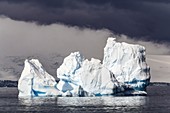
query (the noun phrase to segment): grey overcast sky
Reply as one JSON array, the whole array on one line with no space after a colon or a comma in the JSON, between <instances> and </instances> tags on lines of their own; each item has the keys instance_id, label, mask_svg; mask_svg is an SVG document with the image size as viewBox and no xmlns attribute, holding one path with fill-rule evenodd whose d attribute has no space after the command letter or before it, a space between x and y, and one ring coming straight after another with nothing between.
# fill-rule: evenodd
<instances>
[{"instance_id":1,"label":"grey overcast sky","mask_svg":"<svg viewBox=\"0 0 170 113\"><path fill-rule=\"evenodd\" d=\"M116 37L118 41L123 41L131 43L145 45L147 54L153 55L170 55L170 51L169 47L170 41L170 0L0 0L0 79L8 79L12 76L12 79L19 77L23 67L20 64L22 57L9 57L16 60L6 59L6 56L37 56L42 59L41 61L52 75L56 75L56 66L54 62L57 62L54 57L49 55L55 53L64 56L68 56L71 52L80 51L85 57L90 59L92 57L102 59L103 55L103 49L106 43L107 37L112 36ZM162 66L160 59L152 59L153 68L155 65L155 73L157 73L157 67L163 67L154 62L153 61L158 61ZM19 65L17 65L16 61L19 61ZM166 66L166 70L164 73L168 71ZM16 72L19 73L17 76ZM162 73L157 75L162 75Z\"/></svg>"},{"instance_id":2,"label":"grey overcast sky","mask_svg":"<svg viewBox=\"0 0 170 113\"><path fill-rule=\"evenodd\" d=\"M157 42L170 42L170 12L170 0L0 0L0 15L6 16L14 20L19 20L24 21L35 22L39 24L47 24L60 23L71 26L86 27L94 29L107 29L117 34L122 34L130 36L131 38Z\"/></svg>"},{"instance_id":3,"label":"grey overcast sky","mask_svg":"<svg viewBox=\"0 0 170 113\"><path fill-rule=\"evenodd\" d=\"M85 55L85 57L89 58L93 57L102 59L103 54L103 50L108 36L117 35L117 40L122 41L133 43L138 43L143 45L147 48L147 53L152 54L170 54L169 46L170 40L169 34L170 26L170 0L0 0L0 49L1 55L7 56L20 55L32 55L40 53L58 53L62 55L67 55L75 51L79 51Z\"/></svg>"}]
</instances>

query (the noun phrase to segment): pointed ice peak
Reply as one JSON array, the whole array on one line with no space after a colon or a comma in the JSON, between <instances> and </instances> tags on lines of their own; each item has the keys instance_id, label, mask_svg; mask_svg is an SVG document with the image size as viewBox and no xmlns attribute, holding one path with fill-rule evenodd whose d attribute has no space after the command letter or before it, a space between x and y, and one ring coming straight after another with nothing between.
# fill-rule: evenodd
<instances>
[{"instance_id":1,"label":"pointed ice peak","mask_svg":"<svg viewBox=\"0 0 170 113\"><path fill-rule=\"evenodd\" d=\"M112 37L108 37L107 41L110 41L108 42L112 41L116 41L116 38Z\"/></svg>"},{"instance_id":2,"label":"pointed ice peak","mask_svg":"<svg viewBox=\"0 0 170 113\"><path fill-rule=\"evenodd\" d=\"M26 96L43 96L54 95L58 95L59 93L57 89L56 88L56 84L57 84L54 77L47 73L44 69L42 65L39 61L38 59L34 59L30 60L26 59L25 62L25 66L23 70L20 78L18 82L19 96L19 97Z\"/></svg>"}]
</instances>

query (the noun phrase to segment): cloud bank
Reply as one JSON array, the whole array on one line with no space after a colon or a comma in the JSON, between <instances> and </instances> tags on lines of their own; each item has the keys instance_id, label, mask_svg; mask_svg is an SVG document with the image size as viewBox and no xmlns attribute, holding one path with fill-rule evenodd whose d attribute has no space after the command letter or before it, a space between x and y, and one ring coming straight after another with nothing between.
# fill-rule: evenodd
<instances>
[{"instance_id":1,"label":"cloud bank","mask_svg":"<svg viewBox=\"0 0 170 113\"><path fill-rule=\"evenodd\" d=\"M106 29L96 30L87 28L73 27L65 25L60 24L42 25L38 25L35 23L26 22L22 21L16 21L9 18L0 18L0 51L1 55L0 56L28 56L36 54L43 54L47 55L53 53L57 53L63 56L65 56L75 51L79 51L85 55L85 57L89 58L93 57L97 58L102 59L103 55L103 49L106 43L107 38L108 36L112 36L116 37L118 41L123 41L131 43L140 44L145 46L147 50L147 54L169 54L170 52L167 45L165 44L160 44L147 41L145 41L135 40L125 35L115 35L110 31Z\"/></svg>"},{"instance_id":2,"label":"cloud bank","mask_svg":"<svg viewBox=\"0 0 170 113\"><path fill-rule=\"evenodd\" d=\"M74 27L70 27L65 25L58 24L46 25L38 25L34 23L29 23L21 21L15 21L8 18L0 18L0 51L1 55L10 56L26 55L43 54L58 53L65 56L75 51L81 51L87 57L94 57L101 58L101 57L103 53L103 48L105 45L105 41L107 37L111 35L110 31L105 29L101 30L95 30L83 28Z\"/></svg>"},{"instance_id":3,"label":"cloud bank","mask_svg":"<svg viewBox=\"0 0 170 113\"><path fill-rule=\"evenodd\" d=\"M45 24L62 23L66 25L76 26L83 27L88 27L94 29L103 29L103 28L111 30L113 32L120 34L124 34L137 39L140 37L144 37L142 38L149 41L164 42L170 42L170 35L169 31L170 27L170 0L47 0L7 0L0 0L0 15L4 15L11 18L15 20L30 21L28 22L34 21L40 24Z\"/></svg>"}]
</instances>

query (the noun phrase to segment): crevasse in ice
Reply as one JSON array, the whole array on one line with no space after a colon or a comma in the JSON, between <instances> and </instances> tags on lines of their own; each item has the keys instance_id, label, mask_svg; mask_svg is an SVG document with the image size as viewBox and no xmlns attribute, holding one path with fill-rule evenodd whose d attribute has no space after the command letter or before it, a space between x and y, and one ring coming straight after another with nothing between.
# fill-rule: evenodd
<instances>
[{"instance_id":1,"label":"crevasse in ice","mask_svg":"<svg viewBox=\"0 0 170 113\"><path fill-rule=\"evenodd\" d=\"M36 59L28 60L27 58L24 63L25 65L24 69L23 70L20 78L18 82L19 97L26 96L47 96L56 95L60 95L60 93L58 89L56 87L57 84L53 76L49 75L45 70L40 62Z\"/></svg>"}]
</instances>

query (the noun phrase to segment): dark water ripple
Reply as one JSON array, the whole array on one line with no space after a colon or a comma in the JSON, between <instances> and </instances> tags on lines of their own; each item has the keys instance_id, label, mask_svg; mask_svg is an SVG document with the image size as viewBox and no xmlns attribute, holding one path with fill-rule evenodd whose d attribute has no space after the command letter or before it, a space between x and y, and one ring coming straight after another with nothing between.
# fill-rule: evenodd
<instances>
[{"instance_id":1,"label":"dark water ripple","mask_svg":"<svg viewBox=\"0 0 170 113\"><path fill-rule=\"evenodd\" d=\"M0 88L0 113L4 112L19 113L50 113L124 113L122 112L131 113L169 113L170 111L170 86L149 86L147 90L148 90L148 96L139 96L117 97L111 97L113 96L107 97L62 97L54 98L56 97L36 98L17 98L18 92L16 88Z\"/></svg>"}]
</instances>

